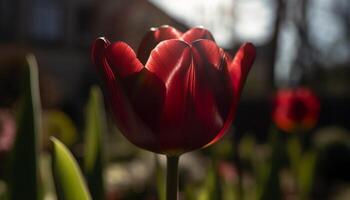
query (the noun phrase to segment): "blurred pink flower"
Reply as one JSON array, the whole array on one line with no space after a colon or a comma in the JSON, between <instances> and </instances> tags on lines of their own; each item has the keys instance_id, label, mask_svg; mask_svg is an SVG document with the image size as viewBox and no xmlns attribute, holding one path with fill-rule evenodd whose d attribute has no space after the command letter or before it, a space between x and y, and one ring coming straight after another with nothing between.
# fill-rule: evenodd
<instances>
[{"instance_id":1,"label":"blurred pink flower","mask_svg":"<svg viewBox=\"0 0 350 200\"><path fill-rule=\"evenodd\" d=\"M218 165L218 172L221 177L224 178L225 181L229 182L233 182L237 180L237 177L238 175L236 167L232 164L228 162L224 161L220 161Z\"/></svg>"},{"instance_id":2,"label":"blurred pink flower","mask_svg":"<svg viewBox=\"0 0 350 200\"><path fill-rule=\"evenodd\" d=\"M10 112L10 111L2 109L0 109L0 153L7 152L11 150L15 138L16 130L16 126L14 118Z\"/></svg>"}]
</instances>

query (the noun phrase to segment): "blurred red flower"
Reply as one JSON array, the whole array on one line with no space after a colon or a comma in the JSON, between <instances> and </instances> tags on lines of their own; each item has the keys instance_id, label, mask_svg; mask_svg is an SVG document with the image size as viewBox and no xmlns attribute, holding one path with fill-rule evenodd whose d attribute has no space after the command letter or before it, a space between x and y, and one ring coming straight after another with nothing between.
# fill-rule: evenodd
<instances>
[{"instance_id":1,"label":"blurred red flower","mask_svg":"<svg viewBox=\"0 0 350 200\"><path fill-rule=\"evenodd\" d=\"M158 153L170 155L176 155L203 147L215 142L224 135L232 122L243 84L255 58L255 47L249 43L243 44L233 59L226 53L218 47L209 31L200 27L193 28L183 33L170 26L163 26L158 28L153 28L146 34L141 43L137 54L124 42L111 43L105 38L97 38L93 45L92 52L93 61L97 67L105 82L107 90L109 102L118 127L126 138L139 147Z\"/></svg>"},{"instance_id":2,"label":"blurred red flower","mask_svg":"<svg viewBox=\"0 0 350 200\"><path fill-rule=\"evenodd\" d=\"M296 89L287 89L279 90L276 94L274 99L273 114L273 119L276 125L281 129L287 132L305 131L309 130L314 127L318 119L319 115L320 107L320 103L318 99L314 93L310 89L304 88L298 88Z\"/></svg>"}]
</instances>

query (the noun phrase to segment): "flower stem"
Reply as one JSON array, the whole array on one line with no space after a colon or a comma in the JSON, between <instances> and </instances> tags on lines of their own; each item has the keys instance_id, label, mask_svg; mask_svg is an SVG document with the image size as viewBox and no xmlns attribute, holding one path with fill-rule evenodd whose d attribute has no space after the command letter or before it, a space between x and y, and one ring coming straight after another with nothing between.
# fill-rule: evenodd
<instances>
[{"instance_id":1,"label":"flower stem","mask_svg":"<svg viewBox=\"0 0 350 200\"><path fill-rule=\"evenodd\" d=\"M242 199L243 195L243 179L242 181L243 176L242 169L242 165L239 153L239 145L238 141L239 141L238 139L234 141L233 148L234 148L233 152L233 156L234 162L236 166L237 174L237 189L236 198L238 199Z\"/></svg>"},{"instance_id":2,"label":"flower stem","mask_svg":"<svg viewBox=\"0 0 350 200\"><path fill-rule=\"evenodd\" d=\"M178 170L179 156L167 156L167 168L166 187L166 200L177 200L178 198Z\"/></svg>"}]
</instances>

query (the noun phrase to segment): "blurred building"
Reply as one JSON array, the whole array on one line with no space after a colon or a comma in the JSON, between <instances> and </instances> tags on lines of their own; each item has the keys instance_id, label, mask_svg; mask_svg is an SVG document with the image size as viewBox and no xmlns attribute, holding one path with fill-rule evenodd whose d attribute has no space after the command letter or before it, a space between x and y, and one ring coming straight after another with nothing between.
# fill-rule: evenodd
<instances>
[{"instance_id":1,"label":"blurred building","mask_svg":"<svg viewBox=\"0 0 350 200\"><path fill-rule=\"evenodd\" d=\"M126 42L136 49L145 32L152 27L167 24L172 25L181 30L186 30L185 26L170 17L147 1L127 0L106 0L102 1L94 0L1 0L0 4L0 71L10 64L15 62L27 53L33 53L36 57L39 65L41 94L43 106L47 108L56 107L63 109L71 115L76 122L82 122L81 113L90 85L98 82L96 73L90 59L90 48L93 41L100 36L105 36L112 41L121 40ZM8 91L17 86L15 81L10 88L3 83L0 93L6 96L10 95ZM18 74L9 72L2 75L9 81L15 80Z\"/></svg>"},{"instance_id":2,"label":"blurred building","mask_svg":"<svg viewBox=\"0 0 350 200\"><path fill-rule=\"evenodd\" d=\"M56 79L62 79L59 85L63 85L65 92L74 95L75 92L69 91L78 87L70 87L77 84L82 77L81 71L90 70L90 63L89 54L90 46L94 39L99 36L105 36L111 40L122 40L128 42L132 47L136 48L143 35L150 27L165 24L173 25L181 29L186 29L183 25L178 23L147 1L117 1L107 0L103 1L81 0L66 1L54 0L2 0L0 3L0 34L1 50L7 53L1 57L8 57L13 54L28 52L33 52L37 56L40 68L51 73Z\"/></svg>"}]
</instances>

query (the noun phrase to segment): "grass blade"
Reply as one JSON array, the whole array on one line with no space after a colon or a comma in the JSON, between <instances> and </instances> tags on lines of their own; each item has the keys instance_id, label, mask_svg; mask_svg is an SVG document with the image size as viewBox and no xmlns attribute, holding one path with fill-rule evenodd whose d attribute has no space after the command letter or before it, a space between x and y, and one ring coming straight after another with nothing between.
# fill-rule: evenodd
<instances>
[{"instance_id":1,"label":"grass blade","mask_svg":"<svg viewBox=\"0 0 350 200\"><path fill-rule=\"evenodd\" d=\"M41 111L40 104L37 64L34 55L27 55L23 69L23 76L21 80L21 95L19 103L19 108L17 118L17 132L13 152L11 158L11 170L9 184L9 199L17 200L28 199L41 199L39 179L38 160L39 152L38 152L40 129L40 115Z\"/></svg>"},{"instance_id":2,"label":"grass blade","mask_svg":"<svg viewBox=\"0 0 350 200\"><path fill-rule=\"evenodd\" d=\"M87 188L80 170L76 161L73 156L70 152L65 146L65 145L58 140L52 137L51 140L53 144L52 155L52 165L56 188L58 198L64 200L91 200L90 194Z\"/></svg>"},{"instance_id":3,"label":"grass blade","mask_svg":"<svg viewBox=\"0 0 350 200\"><path fill-rule=\"evenodd\" d=\"M85 134L86 138L84 146L84 153L85 157L84 168L87 178L89 188L91 192L93 199L100 200L105 198L104 190L103 171L103 151L102 142L103 135L106 130L106 122L104 109L104 105L101 90L97 86L93 86L91 90L89 100L86 109L86 117Z\"/></svg>"}]
</instances>

